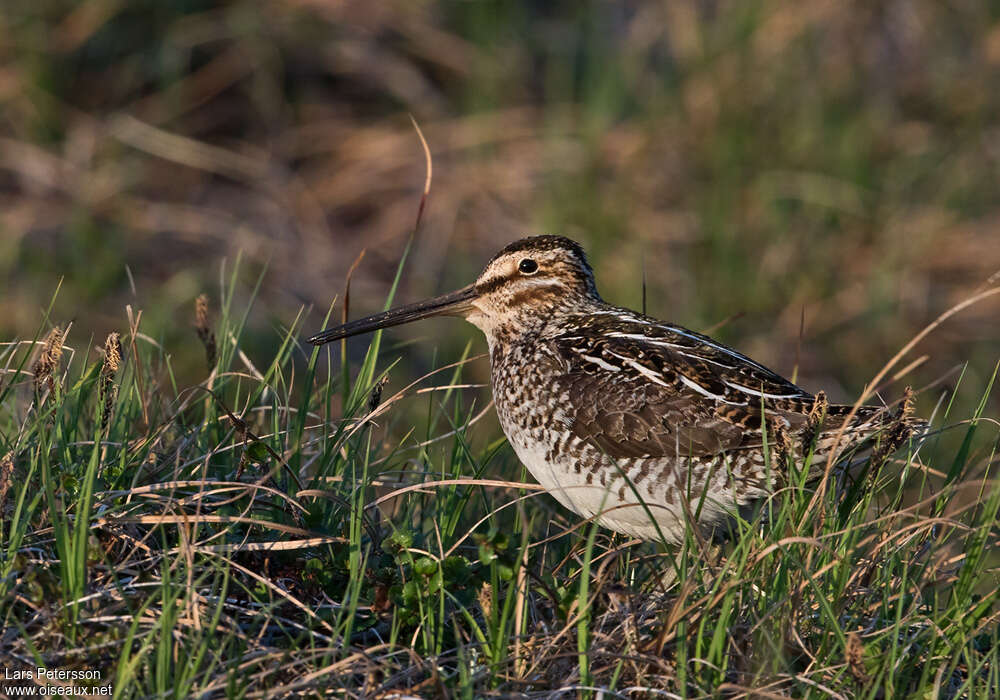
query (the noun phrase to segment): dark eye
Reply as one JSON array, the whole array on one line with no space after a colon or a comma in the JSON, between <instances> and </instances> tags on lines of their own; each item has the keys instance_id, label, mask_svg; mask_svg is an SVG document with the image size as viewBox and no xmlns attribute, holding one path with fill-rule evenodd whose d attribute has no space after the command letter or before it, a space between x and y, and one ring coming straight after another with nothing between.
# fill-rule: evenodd
<instances>
[{"instance_id":1,"label":"dark eye","mask_svg":"<svg viewBox=\"0 0 1000 700\"><path fill-rule=\"evenodd\" d=\"M538 271L538 264L534 260L526 258L521 260L518 267L519 271L524 274L532 274Z\"/></svg>"}]
</instances>

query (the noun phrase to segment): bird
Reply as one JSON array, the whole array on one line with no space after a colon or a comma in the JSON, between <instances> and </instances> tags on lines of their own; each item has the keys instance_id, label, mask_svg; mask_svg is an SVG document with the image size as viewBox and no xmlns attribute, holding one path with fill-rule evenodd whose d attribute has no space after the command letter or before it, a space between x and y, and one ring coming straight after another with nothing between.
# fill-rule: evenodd
<instances>
[{"instance_id":1,"label":"bird","mask_svg":"<svg viewBox=\"0 0 1000 700\"><path fill-rule=\"evenodd\" d=\"M823 475L827 458L864 444L878 443L883 453L895 450L920 431L923 422L913 417L909 400L899 410L867 405L857 407L828 403L823 392L811 393L736 350L705 335L604 301L598 292L592 268L580 243L562 236L546 235L523 238L499 250L474 282L451 293L395 308L322 331L307 339L315 345L440 315L461 316L484 332L489 351L492 393L500 425L519 460L545 490L567 509L606 528L638 539L678 543L690 526L712 534L783 486L815 482Z\"/></svg>"}]
</instances>

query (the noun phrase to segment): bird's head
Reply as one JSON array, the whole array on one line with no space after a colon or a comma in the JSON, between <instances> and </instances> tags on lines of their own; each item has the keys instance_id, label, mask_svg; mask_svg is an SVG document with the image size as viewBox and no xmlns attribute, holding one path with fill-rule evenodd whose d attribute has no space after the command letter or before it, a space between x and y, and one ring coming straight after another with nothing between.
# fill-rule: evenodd
<instances>
[{"instance_id":1,"label":"bird's head","mask_svg":"<svg viewBox=\"0 0 1000 700\"><path fill-rule=\"evenodd\" d=\"M557 236L538 236L520 240L507 246L491 259L474 283L454 292L413 304L393 309L326 330L310 338L309 342L316 345L351 336L438 315L463 316L492 338L499 333L523 333L542 326L557 313L582 307L599 300L592 270L580 245L568 238Z\"/></svg>"}]
</instances>

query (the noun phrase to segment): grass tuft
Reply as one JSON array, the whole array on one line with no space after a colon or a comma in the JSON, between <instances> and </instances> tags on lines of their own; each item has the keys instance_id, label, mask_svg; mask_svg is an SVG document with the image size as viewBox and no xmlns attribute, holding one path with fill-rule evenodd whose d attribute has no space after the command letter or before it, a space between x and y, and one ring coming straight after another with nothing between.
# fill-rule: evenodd
<instances>
[{"instance_id":1,"label":"grass tuft","mask_svg":"<svg viewBox=\"0 0 1000 700\"><path fill-rule=\"evenodd\" d=\"M252 308L239 309L238 275L233 271L215 329L225 339L211 375L194 387L176 387L168 349L137 330L143 312L129 309L128 332L110 334L101 350L57 356L66 334L52 331L33 372L13 370L1 411L0 650L8 668L100 669L103 682L125 697L351 694L461 695L531 694L810 697L986 697L1000 690L1000 561L998 554L997 423L983 415L993 385L955 387L976 397L977 412L963 419L942 411L941 426L920 445L910 442L891 454L876 454L856 472L862 476L817 495L795 479L742 521L725 544L708 542L695 530L673 547L625 539L568 514L529 482L503 439L482 418L490 409L480 386L464 380L470 353L394 390L395 349L373 340L359 368L322 362L323 351L298 345L304 314L275 334L272 355L245 348L240 335ZM40 366L63 378L43 405L35 401ZM10 367L27 366L33 343L6 345ZM895 412L907 417L911 400L905 397ZM776 438L772 460L786 459Z\"/></svg>"}]
</instances>

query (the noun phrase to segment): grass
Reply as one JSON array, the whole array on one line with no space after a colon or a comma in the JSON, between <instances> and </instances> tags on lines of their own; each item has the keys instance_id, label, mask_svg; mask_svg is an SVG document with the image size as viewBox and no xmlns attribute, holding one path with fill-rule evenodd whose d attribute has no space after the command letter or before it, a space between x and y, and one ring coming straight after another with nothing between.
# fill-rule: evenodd
<instances>
[{"instance_id":1,"label":"grass","mask_svg":"<svg viewBox=\"0 0 1000 700\"><path fill-rule=\"evenodd\" d=\"M226 278L217 309L203 296L195 303L196 334L206 349L206 378L193 387L176 385L170 352L131 308L126 330L99 347L78 346L71 331L52 327L46 340L5 343L0 354L5 371L0 397L0 621L0 652L5 666L97 670L119 697L252 697L260 695L383 695L391 691L423 696L578 695L693 697L987 697L1000 693L1000 605L996 476L997 422L982 415L993 385L957 388L980 396L976 413L955 417L946 403L934 420L940 429L913 455L914 446L862 470L864 482L828 488L818 503L802 484L790 484L719 550L691 532L679 547L629 541L568 514L532 485L500 436L481 426L483 393L462 380L472 351L414 381L386 377L398 354L375 337L360 368L330 365L327 351L300 345L306 314L275 333L273 356L251 356L240 345L254 297L238 303L239 265Z\"/></svg>"},{"instance_id":2,"label":"grass","mask_svg":"<svg viewBox=\"0 0 1000 700\"><path fill-rule=\"evenodd\" d=\"M995 4L914 1L901 8L810 1L625 3L403 2L373 14L366 3L55 0L0 8L0 253L0 339L0 436L0 665L99 668L121 696L243 696L335 690L343 695L581 694L590 686L623 695L731 696L952 697L998 696L996 596L996 299L968 308L922 342L913 367L934 380L919 398L937 431L914 459L906 450L818 499L791 485L719 552L692 536L677 549L628 542L569 515L533 486L499 434L482 382L488 374L470 333L406 348L377 339L315 354L298 340L323 324L299 305L331 298L364 248L353 298L375 305L401 282L396 264L412 225L422 166L408 114L417 116L435 156L435 198L410 252L407 299L463 285L501 242L529 232L563 233L586 243L608 300L645 309L653 315L703 330L729 317L721 339L841 401L850 398L913 329L997 280L1000 31ZM220 259L246 253L209 298L196 302Z\"/></svg>"}]
</instances>

